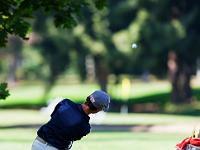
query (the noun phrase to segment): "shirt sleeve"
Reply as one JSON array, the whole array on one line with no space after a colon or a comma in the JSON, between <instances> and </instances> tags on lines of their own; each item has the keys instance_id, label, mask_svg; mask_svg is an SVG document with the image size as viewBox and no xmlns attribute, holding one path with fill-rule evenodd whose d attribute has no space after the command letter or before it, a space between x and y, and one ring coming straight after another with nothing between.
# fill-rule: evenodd
<instances>
[{"instance_id":1,"label":"shirt sleeve","mask_svg":"<svg viewBox=\"0 0 200 150\"><path fill-rule=\"evenodd\" d=\"M89 127L86 127L80 123L73 127L74 128L70 131L73 131L71 135L72 140L71 138L72 141L80 140L82 137L87 135L90 131L91 130L87 128Z\"/></svg>"},{"instance_id":2,"label":"shirt sleeve","mask_svg":"<svg viewBox=\"0 0 200 150\"><path fill-rule=\"evenodd\" d=\"M59 102L54 109L51 115L51 117L52 117L61 105L62 104L64 100L63 100Z\"/></svg>"},{"instance_id":3,"label":"shirt sleeve","mask_svg":"<svg viewBox=\"0 0 200 150\"><path fill-rule=\"evenodd\" d=\"M90 128L89 128L82 123L79 123L77 124L72 127L71 128L69 136L70 134L70 137L69 137L71 141L75 141L79 140L84 136L85 136L90 132Z\"/></svg>"}]
</instances>

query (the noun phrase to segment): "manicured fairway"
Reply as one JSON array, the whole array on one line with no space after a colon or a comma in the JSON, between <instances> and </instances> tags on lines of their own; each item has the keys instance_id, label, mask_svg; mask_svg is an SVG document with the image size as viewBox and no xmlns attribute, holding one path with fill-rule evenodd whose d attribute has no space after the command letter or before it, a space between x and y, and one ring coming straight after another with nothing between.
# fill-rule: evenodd
<instances>
[{"instance_id":1,"label":"manicured fairway","mask_svg":"<svg viewBox=\"0 0 200 150\"><path fill-rule=\"evenodd\" d=\"M103 150L101 149L110 150L175 150L175 144L190 135L192 131L194 126L191 126L188 131L184 132L179 132L182 126L175 126L172 131L166 132L165 127L164 130L159 130L159 132L149 132L145 131L141 132L135 132L128 131L124 132L120 131L106 131L102 132L93 130L89 135L85 137L80 141L74 142L72 150ZM48 120L48 116L46 116L35 110L17 110L0 110L0 150L10 150L14 148L16 150L31 150L31 145L36 135L36 132L40 125L44 123ZM140 126L146 125L157 126L164 126L176 124L183 125L190 123L198 125L199 121L199 117L179 116L172 115L150 114L124 114L110 113L105 116L106 117L102 120L104 124L115 125L136 125Z\"/></svg>"},{"instance_id":2,"label":"manicured fairway","mask_svg":"<svg viewBox=\"0 0 200 150\"><path fill-rule=\"evenodd\" d=\"M89 135L85 137L80 141L74 143L72 150L103 150L101 149L110 150L163 150L173 150L176 143L182 139L185 135L179 134L173 134L151 133L144 133L124 132L94 132ZM0 149L3 150L10 150L14 148L16 150L27 150L31 149L31 145L36 133L36 129L3 129L5 130L0 130Z\"/></svg>"}]
</instances>

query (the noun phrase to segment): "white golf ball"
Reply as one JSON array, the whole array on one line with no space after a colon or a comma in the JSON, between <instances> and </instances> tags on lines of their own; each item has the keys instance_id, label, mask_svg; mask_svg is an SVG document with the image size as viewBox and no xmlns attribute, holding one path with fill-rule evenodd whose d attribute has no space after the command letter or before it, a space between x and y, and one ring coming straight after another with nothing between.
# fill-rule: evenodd
<instances>
[{"instance_id":1,"label":"white golf ball","mask_svg":"<svg viewBox=\"0 0 200 150\"><path fill-rule=\"evenodd\" d=\"M132 48L137 48L137 44L135 43L133 43L132 46Z\"/></svg>"}]
</instances>

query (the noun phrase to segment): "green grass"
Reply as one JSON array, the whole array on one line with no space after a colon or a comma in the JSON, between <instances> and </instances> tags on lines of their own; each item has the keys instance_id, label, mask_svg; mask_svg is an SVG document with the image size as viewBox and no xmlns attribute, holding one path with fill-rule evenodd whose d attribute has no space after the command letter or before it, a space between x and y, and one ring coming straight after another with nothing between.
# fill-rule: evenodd
<instances>
[{"instance_id":1,"label":"green grass","mask_svg":"<svg viewBox=\"0 0 200 150\"><path fill-rule=\"evenodd\" d=\"M84 140L79 142L75 143L74 148L74 150L79 149L83 150L94 149L99 150L103 149L114 150L128 150L132 149L135 150L139 149L144 150L167 150L174 149L174 147L176 143L180 139L180 135L178 136L174 134L170 134L150 133L138 133L122 132L124 133L119 132L115 132L113 133L94 133L85 138Z\"/></svg>"},{"instance_id":2,"label":"green grass","mask_svg":"<svg viewBox=\"0 0 200 150\"><path fill-rule=\"evenodd\" d=\"M147 96L157 94L167 93L170 92L171 87L169 83L170 82L163 81L161 82L157 81L155 82L137 82L132 84L128 97L133 98L138 98ZM121 85L117 85L117 86L110 87L110 91L112 96L113 94L115 98L118 99L124 99L122 91L123 91Z\"/></svg>"},{"instance_id":3,"label":"green grass","mask_svg":"<svg viewBox=\"0 0 200 150\"><path fill-rule=\"evenodd\" d=\"M128 124L135 125L164 125L176 123L176 124L193 123L199 124L199 117L197 116L193 116L175 115L157 114L136 113L124 114L112 113L109 113L106 117L104 121L105 124L125 124L130 125Z\"/></svg>"},{"instance_id":4,"label":"green grass","mask_svg":"<svg viewBox=\"0 0 200 150\"><path fill-rule=\"evenodd\" d=\"M186 134L179 133L177 127L177 131L168 133L166 132L157 133L147 132L93 132L81 140L74 143L72 150L87 150L92 149L99 150L103 149L110 150L128 150L132 149L137 150L139 149L144 150L171 150L175 149L175 144L179 142L190 134L194 127L194 125L199 125L199 118L194 116L150 114L127 114L108 113L103 121L104 124L110 124L117 125L121 124L126 125L150 125L154 126L158 125L185 124L191 124L191 130ZM0 127L4 127L6 128L0 128L0 149L5 150L9 150L13 148L16 150L26 150L31 149L31 145L36 135L37 128L11 128L9 129L5 126L22 125L27 125L42 124L48 121L48 117L40 114L38 111L32 110L0 110ZM11 95L6 101L0 101L0 107L15 106L28 106L33 105L42 106L47 102L42 99L44 92L42 85L23 85L10 90ZM145 102L146 100L150 101L168 99L170 88L169 84L165 82L155 83L134 83L130 93L130 98L136 101ZM92 91L99 87L96 85L69 85L67 86L59 85L55 86L47 98L50 99L56 97L66 97L74 100L78 102L83 101L86 96ZM109 91L113 99L120 100L123 98L120 90L120 85L115 87L109 87ZM194 94L200 97L200 93L198 89L194 89Z\"/></svg>"},{"instance_id":5,"label":"green grass","mask_svg":"<svg viewBox=\"0 0 200 150\"><path fill-rule=\"evenodd\" d=\"M102 121L105 124L110 124L117 125L121 124L126 125L166 125L175 123L178 124L183 124L188 123L199 124L199 117L197 116L192 116L176 115L156 114L136 113L123 114L115 113L107 113L105 116ZM45 122L49 119L49 115L42 114L38 111L34 110L12 109L2 109L4 110L0 110L0 123L1 121L0 127L3 126L18 125L29 124L27 125L41 124Z\"/></svg>"},{"instance_id":6,"label":"green grass","mask_svg":"<svg viewBox=\"0 0 200 150\"><path fill-rule=\"evenodd\" d=\"M143 133L121 132L92 132L92 133L85 137L81 140L76 142L74 142L72 150L87 150L91 149L100 150L104 149L109 150L128 150L133 149L138 150L136 149L147 150L171 150L175 149L175 144L181 140L187 135L179 134L180 135L174 134L150 133ZM36 129L12 129L6 130L8 129L4 130L0 130L0 146L2 150L9 150L13 148L16 150L29 150L31 149L31 145L36 135Z\"/></svg>"},{"instance_id":7,"label":"green grass","mask_svg":"<svg viewBox=\"0 0 200 150\"><path fill-rule=\"evenodd\" d=\"M31 110L13 109L2 109L4 110L0 110L0 126L7 126L14 125L27 124L31 125L32 124L41 124L45 122L49 119L49 117L48 115L44 115L40 114L40 112L35 110Z\"/></svg>"},{"instance_id":8,"label":"green grass","mask_svg":"<svg viewBox=\"0 0 200 150\"><path fill-rule=\"evenodd\" d=\"M91 93L90 92L98 88L96 85L64 85L66 86L60 85L56 86L52 89L50 93L47 97L47 99L44 99L44 87L41 85L24 85L20 86L13 88L10 89L10 93L11 95L4 101L0 101L0 107L7 107L11 106L12 107L19 106L23 107L34 106L41 106L45 105L47 100L52 99L58 97L62 97L72 99L78 102L83 101L87 95Z\"/></svg>"},{"instance_id":9,"label":"green grass","mask_svg":"<svg viewBox=\"0 0 200 150\"><path fill-rule=\"evenodd\" d=\"M56 85L50 92L46 98L44 98L44 86L36 84L32 84L28 85L27 84L25 85L21 85L11 88L10 89L10 93L11 95L5 100L1 100L0 103L0 108L12 108L12 107L16 108L16 107L20 108L37 107L37 108L43 106L47 103L47 101L57 97L62 97L71 99L76 102L83 102L88 95L93 91L99 88L98 87L98 86L94 84L83 84L61 85ZM124 98L128 96L128 103L132 104L133 103L158 103L160 106L170 100L170 85L167 81L157 82L159 81L155 82L137 82L133 83L129 93L128 95L123 95L121 85L109 85L109 89L108 91L111 96L111 100L114 102L119 103L127 103L127 98ZM200 99L200 90L196 86L193 92L194 94L197 99Z\"/></svg>"},{"instance_id":10,"label":"green grass","mask_svg":"<svg viewBox=\"0 0 200 150\"><path fill-rule=\"evenodd\" d=\"M159 133L151 132L98 132L92 131L89 135L85 137L81 140L74 143L72 150L87 150L91 149L100 150L104 149L111 150L128 150L132 149L137 150L137 149L146 150L171 150L175 149L175 145L182 140L188 136L194 128L191 128L191 131L188 131L189 134L181 134L178 130L170 133L164 131ZM115 125L119 124L144 125L148 124L155 125L184 124L191 123L199 123L199 117L172 115L148 114L126 114L108 113L103 121L104 124L111 124ZM15 147L15 150L27 150L31 149L31 145L36 135L37 128L0 128L0 149L5 150L9 150ZM12 109L10 110L0 110L0 127L4 126L3 127L15 125L25 125L42 124L49 120L49 116L41 115L38 111L32 110L22 110L20 109L16 110Z\"/></svg>"},{"instance_id":11,"label":"green grass","mask_svg":"<svg viewBox=\"0 0 200 150\"><path fill-rule=\"evenodd\" d=\"M98 86L93 84L86 84L64 85L58 85L53 88L50 93L47 97L47 99L44 99L44 87L41 85L37 85L31 84L29 85L23 85L11 88L10 89L10 93L11 95L4 101L0 101L0 107L13 106L27 106L32 105L41 106L45 104L48 99L51 99L57 97L64 97L72 99L75 101L80 102L84 101L85 97L89 95L94 90L98 89ZM137 100L142 101L140 98L150 96L156 94L165 93L170 91L170 87L168 83L166 82L155 82L145 83L141 82L139 83L135 83L130 90L129 97L131 99L133 98ZM120 84L115 86L109 86L109 93L111 96L113 100L120 100L124 99Z\"/></svg>"}]
</instances>

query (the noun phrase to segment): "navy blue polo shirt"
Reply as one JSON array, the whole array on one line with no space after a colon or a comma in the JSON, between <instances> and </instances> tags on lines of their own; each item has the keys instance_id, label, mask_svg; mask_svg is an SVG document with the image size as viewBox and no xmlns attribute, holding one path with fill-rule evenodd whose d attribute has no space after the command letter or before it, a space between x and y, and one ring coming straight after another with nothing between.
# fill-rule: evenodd
<instances>
[{"instance_id":1,"label":"navy blue polo shirt","mask_svg":"<svg viewBox=\"0 0 200 150\"><path fill-rule=\"evenodd\" d=\"M51 119L47 123L40 127L40 128L37 133L39 137L43 139L48 143L59 149L63 149L69 146L72 141L80 140L83 136L87 135L90 131L89 117L83 110L81 104L77 104L68 99L63 100L57 104L52 114L51 115Z\"/></svg>"}]
</instances>

